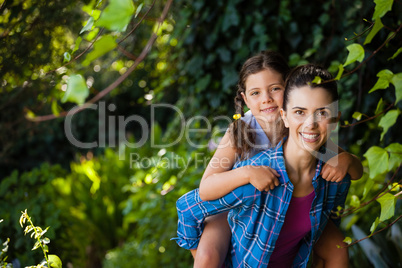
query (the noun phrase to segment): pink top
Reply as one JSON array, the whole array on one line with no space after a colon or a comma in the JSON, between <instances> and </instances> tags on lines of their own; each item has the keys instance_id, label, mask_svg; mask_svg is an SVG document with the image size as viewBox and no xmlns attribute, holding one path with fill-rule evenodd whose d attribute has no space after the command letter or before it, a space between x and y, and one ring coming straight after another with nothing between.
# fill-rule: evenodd
<instances>
[{"instance_id":1,"label":"pink top","mask_svg":"<svg viewBox=\"0 0 402 268\"><path fill-rule=\"evenodd\" d=\"M304 236L310 232L311 228L311 223L309 214L313 200L316 192L312 191L313 192L303 197L292 197L289 207L286 214L284 223L281 230L278 238L275 244L275 248L270 258L270 261L268 267L291 267L294 259L300 247L300 243Z\"/></svg>"}]
</instances>

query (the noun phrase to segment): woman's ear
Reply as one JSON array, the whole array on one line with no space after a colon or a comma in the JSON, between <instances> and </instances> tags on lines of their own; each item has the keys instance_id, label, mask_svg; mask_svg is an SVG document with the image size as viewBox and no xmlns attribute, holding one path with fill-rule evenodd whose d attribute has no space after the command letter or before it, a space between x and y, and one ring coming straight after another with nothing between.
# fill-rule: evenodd
<instances>
[{"instance_id":1,"label":"woman's ear","mask_svg":"<svg viewBox=\"0 0 402 268\"><path fill-rule=\"evenodd\" d=\"M286 111L282 110L284 109L282 107L280 110L281 117L283 121L286 128L289 128L289 126L286 115L287 115Z\"/></svg>"}]
</instances>

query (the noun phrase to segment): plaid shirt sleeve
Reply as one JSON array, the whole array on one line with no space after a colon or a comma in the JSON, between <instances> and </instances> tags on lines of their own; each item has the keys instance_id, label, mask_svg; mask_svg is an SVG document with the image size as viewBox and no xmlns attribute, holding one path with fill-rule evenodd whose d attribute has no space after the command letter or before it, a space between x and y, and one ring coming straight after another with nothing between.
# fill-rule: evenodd
<instances>
[{"instance_id":1,"label":"plaid shirt sleeve","mask_svg":"<svg viewBox=\"0 0 402 268\"><path fill-rule=\"evenodd\" d=\"M199 189L196 189L187 193L178 199L177 204L176 202L178 217L178 221L177 238L173 238L179 246L188 249L193 249L197 248L204 227L203 223L206 217L220 213L240 206L249 199L252 199L255 193L255 189L251 184L247 184L236 189L222 198L210 201L202 201L199 195Z\"/></svg>"},{"instance_id":2,"label":"plaid shirt sleeve","mask_svg":"<svg viewBox=\"0 0 402 268\"><path fill-rule=\"evenodd\" d=\"M336 215L336 211L338 211L338 207L341 207L343 210L345 207L345 203L349 188L351 184L350 176L348 173L347 176L339 183L338 184L338 190L336 194L333 208L332 212L335 214L332 220L338 228L341 222L341 218Z\"/></svg>"}]
</instances>

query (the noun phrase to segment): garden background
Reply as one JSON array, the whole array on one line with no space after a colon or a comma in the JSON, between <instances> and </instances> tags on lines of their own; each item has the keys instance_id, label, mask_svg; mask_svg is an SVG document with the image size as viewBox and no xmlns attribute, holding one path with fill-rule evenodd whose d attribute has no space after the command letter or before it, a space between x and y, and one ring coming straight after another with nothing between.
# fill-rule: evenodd
<instances>
[{"instance_id":1,"label":"garden background","mask_svg":"<svg viewBox=\"0 0 402 268\"><path fill-rule=\"evenodd\" d=\"M328 68L339 81L341 120L335 139L341 147L360 157L365 167L364 178L352 183L341 228L350 239L351 267L402 267L401 190L402 137L400 111L402 107L401 38L402 2L389 0L325 1L288 0L276 1L252 1L230 0L221 1L185 0L168 1L94 0L74 1L2 0L0 4L0 217L0 242L9 240L8 249L0 258L3 264L18 260L22 267L39 263L44 254L31 250L35 242L19 225L20 213L26 209L36 225L49 228L46 235L50 240L49 252L60 257L65 267L191 267L191 255L169 239L175 236L177 220L175 202L184 193L197 187L209 158L214 154L214 145L223 134L234 111L233 103L239 67L250 56L266 49L281 51L292 67L309 62L319 63ZM355 244L370 234L374 235Z\"/></svg>"}]
</instances>

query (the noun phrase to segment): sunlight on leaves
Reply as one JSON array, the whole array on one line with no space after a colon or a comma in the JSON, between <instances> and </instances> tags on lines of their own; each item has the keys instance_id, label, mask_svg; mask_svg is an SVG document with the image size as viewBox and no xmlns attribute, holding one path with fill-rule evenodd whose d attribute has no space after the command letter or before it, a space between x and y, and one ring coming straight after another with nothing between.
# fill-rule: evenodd
<instances>
[{"instance_id":1,"label":"sunlight on leaves","mask_svg":"<svg viewBox=\"0 0 402 268\"><path fill-rule=\"evenodd\" d=\"M116 38L110 35L106 35L97 40L94 45L94 49L88 54L82 64L87 67L91 62L97 58L102 56L112 50L117 46L116 41L115 43Z\"/></svg>"},{"instance_id":2,"label":"sunlight on leaves","mask_svg":"<svg viewBox=\"0 0 402 268\"><path fill-rule=\"evenodd\" d=\"M71 102L76 103L80 105L84 103L89 94L89 90L85 82L84 78L80 75L71 75L67 83L67 89L61 101L64 103L68 101Z\"/></svg>"},{"instance_id":3,"label":"sunlight on leaves","mask_svg":"<svg viewBox=\"0 0 402 268\"><path fill-rule=\"evenodd\" d=\"M110 0L109 5L105 8L101 14L99 19L96 24L99 26L104 27L112 31L117 31L121 32L125 31L128 25L135 10L134 8L133 1L129 0Z\"/></svg>"},{"instance_id":4,"label":"sunlight on leaves","mask_svg":"<svg viewBox=\"0 0 402 268\"><path fill-rule=\"evenodd\" d=\"M393 143L391 144L384 149L388 152L389 152L389 170L393 170L400 166L402 163L402 144L398 143Z\"/></svg>"},{"instance_id":5,"label":"sunlight on leaves","mask_svg":"<svg viewBox=\"0 0 402 268\"><path fill-rule=\"evenodd\" d=\"M370 236L372 235L378 226L380 222L380 220L378 216L376 219L372 224L370 230L371 233Z\"/></svg>"}]
</instances>

